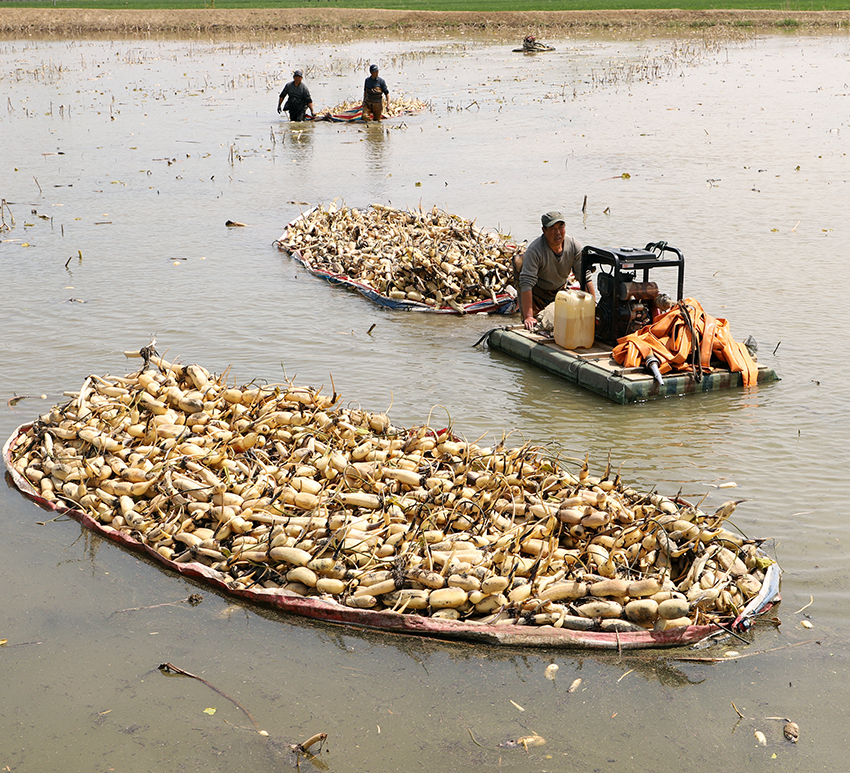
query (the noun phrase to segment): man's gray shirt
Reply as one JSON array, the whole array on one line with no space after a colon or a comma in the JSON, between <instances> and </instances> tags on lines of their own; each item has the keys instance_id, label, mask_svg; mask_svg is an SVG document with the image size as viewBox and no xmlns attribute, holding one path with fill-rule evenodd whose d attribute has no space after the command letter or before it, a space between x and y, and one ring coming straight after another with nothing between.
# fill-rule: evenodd
<instances>
[{"instance_id":1,"label":"man's gray shirt","mask_svg":"<svg viewBox=\"0 0 850 773\"><path fill-rule=\"evenodd\" d=\"M551 250L544 236L542 235L529 244L524 254L522 267L519 278L519 293L532 289L537 286L544 290L555 291L561 289L565 284L571 271L578 277L581 269L581 254L583 246L569 235L565 236L563 251L559 257Z\"/></svg>"}]
</instances>

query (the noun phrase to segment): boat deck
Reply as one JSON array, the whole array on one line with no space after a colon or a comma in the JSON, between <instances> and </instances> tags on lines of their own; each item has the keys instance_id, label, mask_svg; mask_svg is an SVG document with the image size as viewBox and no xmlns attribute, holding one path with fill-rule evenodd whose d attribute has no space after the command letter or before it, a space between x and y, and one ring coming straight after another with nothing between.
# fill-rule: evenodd
<instances>
[{"instance_id":1,"label":"boat deck","mask_svg":"<svg viewBox=\"0 0 850 773\"><path fill-rule=\"evenodd\" d=\"M740 372L730 372L722 362L714 363L698 383L692 373L663 374L663 385L659 385L643 368L625 368L612 359L612 346L596 344L589 349L567 350L555 343L554 338L530 332L521 326L506 328L498 328L489 332L487 340L490 347L523 361L529 362L582 387L620 404L626 404L670 396L712 391L743 386L743 378ZM758 362L758 385L780 380L774 370Z\"/></svg>"}]
</instances>

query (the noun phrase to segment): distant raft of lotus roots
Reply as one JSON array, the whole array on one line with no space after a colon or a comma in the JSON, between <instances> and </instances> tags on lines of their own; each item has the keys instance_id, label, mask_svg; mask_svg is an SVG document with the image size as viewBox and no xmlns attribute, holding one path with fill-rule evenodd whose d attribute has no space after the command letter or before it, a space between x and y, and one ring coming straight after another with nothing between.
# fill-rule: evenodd
<instances>
[{"instance_id":1,"label":"distant raft of lotus roots","mask_svg":"<svg viewBox=\"0 0 850 773\"><path fill-rule=\"evenodd\" d=\"M366 284L377 292L393 299L421 302L437 309L452 308L462 313L464 305L481 301L497 302L497 297L513 280L513 258L526 246L517 244L506 235L477 229L472 222L432 207L430 211L412 212L374 204L366 210L333 205L326 208L319 206L291 223L278 244L280 248L291 253L296 251L309 267L344 276Z\"/></svg>"},{"instance_id":2,"label":"distant raft of lotus roots","mask_svg":"<svg viewBox=\"0 0 850 773\"><path fill-rule=\"evenodd\" d=\"M288 383L234 387L201 366L172 364L153 354L141 371L124 377L89 376L76 396L37 419L12 448L12 465L47 501L87 512L106 529L116 529L156 551L166 562L205 564L235 591L261 586L356 608L494 624L517 624L611 631L664 630L694 624L730 622L760 589L769 561L751 541L724 527L734 502L708 516L690 504L626 487L609 466L601 478L590 475L586 464L570 473L547 449L530 445L507 449L504 440L491 448L462 440L449 428L395 428L386 414L341 405L339 396Z\"/></svg>"},{"instance_id":3,"label":"distant raft of lotus roots","mask_svg":"<svg viewBox=\"0 0 850 773\"><path fill-rule=\"evenodd\" d=\"M383 115L389 118L394 118L418 114L429 107L429 103L405 94L395 94L390 102L384 106ZM316 120L331 120L333 116L361 109L363 103L362 98L357 100L348 100L329 109L316 116Z\"/></svg>"}]
</instances>

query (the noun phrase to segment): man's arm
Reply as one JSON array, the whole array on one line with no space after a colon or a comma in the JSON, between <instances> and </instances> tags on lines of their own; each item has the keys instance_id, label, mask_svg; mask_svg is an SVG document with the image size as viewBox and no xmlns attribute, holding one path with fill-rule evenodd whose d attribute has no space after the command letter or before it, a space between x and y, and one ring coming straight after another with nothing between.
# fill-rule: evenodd
<instances>
[{"instance_id":1,"label":"man's arm","mask_svg":"<svg viewBox=\"0 0 850 773\"><path fill-rule=\"evenodd\" d=\"M306 104L306 109L309 109L311 116L315 117L312 98L308 88L304 86L303 96L303 100Z\"/></svg>"},{"instance_id":2,"label":"man's arm","mask_svg":"<svg viewBox=\"0 0 850 773\"><path fill-rule=\"evenodd\" d=\"M531 330L536 323L536 319L534 315L533 300L533 291L530 289L520 292L520 304L521 316L523 324L526 329Z\"/></svg>"},{"instance_id":3,"label":"man's arm","mask_svg":"<svg viewBox=\"0 0 850 773\"><path fill-rule=\"evenodd\" d=\"M524 326L531 331L537 321L534 314L533 289L538 273L537 256L534 249L530 249L536 242L532 242L524 251L521 263L514 264L516 282L519 293L521 318ZM522 275L533 277L526 290L522 288Z\"/></svg>"},{"instance_id":4,"label":"man's arm","mask_svg":"<svg viewBox=\"0 0 850 773\"><path fill-rule=\"evenodd\" d=\"M576 255L572 268L572 272L581 289L589 293L596 299L595 288L591 277L593 272L587 270L582 277L582 258L583 248L581 244L571 237L572 247Z\"/></svg>"}]
</instances>

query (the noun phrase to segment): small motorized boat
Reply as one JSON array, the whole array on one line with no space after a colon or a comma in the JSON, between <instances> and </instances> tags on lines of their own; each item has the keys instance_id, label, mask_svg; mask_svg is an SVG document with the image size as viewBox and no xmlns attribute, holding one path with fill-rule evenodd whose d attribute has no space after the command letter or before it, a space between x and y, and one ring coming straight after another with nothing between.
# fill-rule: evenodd
<instances>
[{"instance_id":1,"label":"small motorized boat","mask_svg":"<svg viewBox=\"0 0 850 773\"><path fill-rule=\"evenodd\" d=\"M550 51L554 51L555 48L539 41L532 35L528 35L523 39L522 48L513 49L514 52L531 53L536 53Z\"/></svg>"},{"instance_id":2,"label":"small motorized boat","mask_svg":"<svg viewBox=\"0 0 850 773\"><path fill-rule=\"evenodd\" d=\"M558 340L557 332L579 320L558 320L559 306L556 302L554 332L540 327L528 332L522 324L493 329L485 337L490 348L533 364L618 403L625 404L667 396L759 385L779 380L775 370L754 360L755 342L739 343L730 334L728 320L711 318L694 298L683 298L684 257L681 251L662 242L650 243L644 249L624 247L609 250L590 246L584 247L582 274L599 269L595 282L600 298L593 308L591 295L581 292L584 301L590 301L591 337L581 342ZM657 283L650 280L650 271L661 268L676 270L676 302L660 291Z\"/></svg>"}]
</instances>

